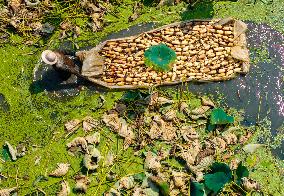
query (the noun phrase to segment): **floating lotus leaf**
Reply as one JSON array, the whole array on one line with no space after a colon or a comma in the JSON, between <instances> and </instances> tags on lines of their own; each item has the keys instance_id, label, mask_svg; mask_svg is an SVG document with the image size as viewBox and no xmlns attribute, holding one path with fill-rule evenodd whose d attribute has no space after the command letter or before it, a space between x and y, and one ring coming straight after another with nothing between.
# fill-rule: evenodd
<instances>
[{"instance_id":1,"label":"floating lotus leaf","mask_svg":"<svg viewBox=\"0 0 284 196\"><path fill-rule=\"evenodd\" d=\"M211 170L210 174L207 174L204 176L205 182L206 187L215 193L216 193L224 187L224 185L230 181L232 177L232 173L230 168L229 167L229 166L224 163L220 163L216 162L211 166Z\"/></svg>"},{"instance_id":2,"label":"floating lotus leaf","mask_svg":"<svg viewBox=\"0 0 284 196\"><path fill-rule=\"evenodd\" d=\"M215 109L213 109L211 113L210 120L210 124L212 125L216 125L216 124L218 125L232 123L234 122L234 118L231 116L227 115L227 114L223 109L219 108Z\"/></svg>"},{"instance_id":3,"label":"floating lotus leaf","mask_svg":"<svg viewBox=\"0 0 284 196\"><path fill-rule=\"evenodd\" d=\"M164 44L160 44L158 45L152 46L148 49L147 49L144 54L145 60L145 64L150 67L151 67L155 70L160 71L169 71L171 68L171 64L175 61L177 57L175 51L168 47L168 46Z\"/></svg>"},{"instance_id":4,"label":"floating lotus leaf","mask_svg":"<svg viewBox=\"0 0 284 196\"><path fill-rule=\"evenodd\" d=\"M211 169L211 173L222 172L223 172L230 178L232 177L232 173L230 168L227 164L223 163L215 162L216 163L212 164Z\"/></svg>"},{"instance_id":5,"label":"floating lotus leaf","mask_svg":"<svg viewBox=\"0 0 284 196\"><path fill-rule=\"evenodd\" d=\"M225 174L227 173L221 172L217 172L213 174L207 174L204 176L205 182L206 187L215 193L216 193L223 188L226 183L230 181L230 178Z\"/></svg>"},{"instance_id":6,"label":"floating lotus leaf","mask_svg":"<svg viewBox=\"0 0 284 196\"><path fill-rule=\"evenodd\" d=\"M239 185L241 184L241 180L243 177L247 177L249 176L249 172L247 168L248 167L243 166L241 162L238 166L237 170L236 168L237 183Z\"/></svg>"},{"instance_id":7,"label":"floating lotus leaf","mask_svg":"<svg viewBox=\"0 0 284 196\"><path fill-rule=\"evenodd\" d=\"M206 194L205 195L204 185L203 183L193 182L191 182L190 185L190 195L193 196L205 196Z\"/></svg>"}]
</instances>

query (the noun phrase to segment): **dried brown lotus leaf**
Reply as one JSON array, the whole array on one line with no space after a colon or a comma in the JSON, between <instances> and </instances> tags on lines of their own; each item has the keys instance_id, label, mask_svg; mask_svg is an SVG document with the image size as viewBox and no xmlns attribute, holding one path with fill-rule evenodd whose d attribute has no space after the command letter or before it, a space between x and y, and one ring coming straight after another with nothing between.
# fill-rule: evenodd
<instances>
[{"instance_id":1,"label":"dried brown lotus leaf","mask_svg":"<svg viewBox=\"0 0 284 196\"><path fill-rule=\"evenodd\" d=\"M207 112L210 108L209 106L202 106L200 107L195 109L191 111L191 114L196 115L202 115Z\"/></svg>"},{"instance_id":2,"label":"dried brown lotus leaf","mask_svg":"<svg viewBox=\"0 0 284 196\"><path fill-rule=\"evenodd\" d=\"M69 121L66 123L64 125L67 132L72 132L77 130L80 126L81 120L76 119L72 119L74 120Z\"/></svg>"},{"instance_id":3,"label":"dried brown lotus leaf","mask_svg":"<svg viewBox=\"0 0 284 196\"><path fill-rule=\"evenodd\" d=\"M70 142L67 144L67 148L72 151L75 149L73 148L80 147L82 151L82 152L87 153L88 153L88 145L86 139L82 137L77 137L75 138Z\"/></svg>"},{"instance_id":4,"label":"dried brown lotus leaf","mask_svg":"<svg viewBox=\"0 0 284 196\"><path fill-rule=\"evenodd\" d=\"M181 158L185 160L188 166L193 165L194 165L197 155L198 154L200 150L199 151L199 147L195 146L195 147L188 149L182 149L180 156Z\"/></svg>"},{"instance_id":5,"label":"dried brown lotus leaf","mask_svg":"<svg viewBox=\"0 0 284 196\"><path fill-rule=\"evenodd\" d=\"M157 123L155 122L153 122L151 127L148 133L148 134L152 140L154 139L158 139L161 135L161 130Z\"/></svg>"},{"instance_id":6,"label":"dried brown lotus leaf","mask_svg":"<svg viewBox=\"0 0 284 196\"><path fill-rule=\"evenodd\" d=\"M125 151L128 147L129 149L129 147L133 142L133 138L129 137L125 137L124 140L123 148Z\"/></svg>"},{"instance_id":7,"label":"dried brown lotus leaf","mask_svg":"<svg viewBox=\"0 0 284 196\"><path fill-rule=\"evenodd\" d=\"M204 158L203 158L198 165L195 166L195 169L198 171L203 171L208 169L214 162L214 157L212 156L208 156Z\"/></svg>"},{"instance_id":8,"label":"dried brown lotus leaf","mask_svg":"<svg viewBox=\"0 0 284 196\"><path fill-rule=\"evenodd\" d=\"M210 148L206 148L203 150L198 154L196 162L199 163L200 163L201 160L206 157L211 155L212 156L216 155L215 154L215 149Z\"/></svg>"},{"instance_id":9,"label":"dried brown lotus leaf","mask_svg":"<svg viewBox=\"0 0 284 196\"><path fill-rule=\"evenodd\" d=\"M158 101L159 93L157 92L153 92L152 94L147 97L148 103L149 106L153 106L157 105Z\"/></svg>"},{"instance_id":10,"label":"dried brown lotus leaf","mask_svg":"<svg viewBox=\"0 0 284 196\"><path fill-rule=\"evenodd\" d=\"M204 97L201 97L201 103L204 107L205 106L215 107L215 105L213 101L208 98Z\"/></svg>"},{"instance_id":11,"label":"dried brown lotus leaf","mask_svg":"<svg viewBox=\"0 0 284 196\"><path fill-rule=\"evenodd\" d=\"M96 120L89 116L88 116L84 118L83 121L83 130L86 132L88 132L92 130L98 126L99 125L99 121Z\"/></svg>"},{"instance_id":12,"label":"dried brown lotus leaf","mask_svg":"<svg viewBox=\"0 0 284 196\"><path fill-rule=\"evenodd\" d=\"M203 172L198 171L195 173L196 177L196 181L199 182L203 181L204 180L204 176Z\"/></svg>"},{"instance_id":13,"label":"dried brown lotus leaf","mask_svg":"<svg viewBox=\"0 0 284 196\"><path fill-rule=\"evenodd\" d=\"M119 185L118 189L126 189L126 190L134 188L136 183L135 184L135 180L133 176L124 176L126 177L122 177L119 181Z\"/></svg>"},{"instance_id":14,"label":"dried brown lotus leaf","mask_svg":"<svg viewBox=\"0 0 284 196\"><path fill-rule=\"evenodd\" d=\"M236 170L237 169L240 162L241 161L237 158L235 158L231 160L230 165L230 169L232 170Z\"/></svg>"},{"instance_id":15,"label":"dried brown lotus leaf","mask_svg":"<svg viewBox=\"0 0 284 196\"><path fill-rule=\"evenodd\" d=\"M133 191L132 196L147 196L143 188L137 186L137 187L134 188L134 193Z\"/></svg>"},{"instance_id":16,"label":"dried brown lotus leaf","mask_svg":"<svg viewBox=\"0 0 284 196\"><path fill-rule=\"evenodd\" d=\"M94 134L86 136L85 139L86 140L88 144L96 144L100 143L100 133L99 132L95 132Z\"/></svg>"},{"instance_id":17,"label":"dried brown lotus leaf","mask_svg":"<svg viewBox=\"0 0 284 196\"><path fill-rule=\"evenodd\" d=\"M166 141L170 141L176 138L176 131L177 131L175 127L169 122L165 122L160 116L156 115L153 118L153 122L151 127L148 133L151 139L156 139L158 138Z\"/></svg>"},{"instance_id":18,"label":"dried brown lotus leaf","mask_svg":"<svg viewBox=\"0 0 284 196\"><path fill-rule=\"evenodd\" d=\"M9 2L8 0L8 5L12 10L15 14L16 13L18 12L20 7L21 7L21 5L23 2L23 0L10 0Z\"/></svg>"},{"instance_id":19,"label":"dried brown lotus leaf","mask_svg":"<svg viewBox=\"0 0 284 196\"><path fill-rule=\"evenodd\" d=\"M101 155L99 150L95 148L93 148L91 152L89 153L91 154L85 154L83 161L84 167L88 169L89 170L94 170L98 168L100 160L101 160Z\"/></svg>"},{"instance_id":20,"label":"dried brown lotus leaf","mask_svg":"<svg viewBox=\"0 0 284 196\"><path fill-rule=\"evenodd\" d=\"M162 134L161 139L162 139L166 141L170 141L174 140L177 136L176 135L176 131L177 131L175 127L170 123L166 123L165 126L162 127Z\"/></svg>"},{"instance_id":21,"label":"dried brown lotus leaf","mask_svg":"<svg viewBox=\"0 0 284 196\"><path fill-rule=\"evenodd\" d=\"M75 185L74 189L76 192L80 192L85 193L87 192L88 184L89 186L90 182L87 176L83 175L79 175L75 177L76 184Z\"/></svg>"},{"instance_id":22,"label":"dried brown lotus leaf","mask_svg":"<svg viewBox=\"0 0 284 196\"><path fill-rule=\"evenodd\" d=\"M239 140L239 143L242 144L246 143L250 138L251 138L252 134L251 132L247 132L246 135L242 135Z\"/></svg>"},{"instance_id":23,"label":"dried brown lotus leaf","mask_svg":"<svg viewBox=\"0 0 284 196\"><path fill-rule=\"evenodd\" d=\"M108 152L107 156L105 158L105 164L106 166L110 166L114 164L114 154L112 152Z\"/></svg>"},{"instance_id":24,"label":"dried brown lotus leaf","mask_svg":"<svg viewBox=\"0 0 284 196\"><path fill-rule=\"evenodd\" d=\"M181 135L186 142L188 142L194 139L198 139L199 137L198 133L196 131L193 127L189 126L182 126L180 130Z\"/></svg>"},{"instance_id":25,"label":"dried brown lotus leaf","mask_svg":"<svg viewBox=\"0 0 284 196\"><path fill-rule=\"evenodd\" d=\"M103 122L110 128L116 132L119 132L117 131L121 128L122 124L119 117L117 113L114 113L110 114L105 114L103 117Z\"/></svg>"},{"instance_id":26,"label":"dried brown lotus leaf","mask_svg":"<svg viewBox=\"0 0 284 196\"><path fill-rule=\"evenodd\" d=\"M70 165L71 164L65 163L58 163L57 166L57 168L48 175L50 176L57 177L61 177L66 175L69 169Z\"/></svg>"},{"instance_id":27,"label":"dried brown lotus leaf","mask_svg":"<svg viewBox=\"0 0 284 196\"><path fill-rule=\"evenodd\" d=\"M226 149L226 145L227 146L225 141L221 138L220 137L216 137L211 140L212 142L218 149L219 150L222 152Z\"/></svg>"},{"instance_id":28,"label":"dried brown lotus leaf","mask_svg":"<svg viewBox=\"0 0 284 196\"><path fill-rule=\"evenodd\" d=\"M7 146L8 150L12 160L15 161L17 160L17 151L9 142L5 141L5 146Z\"/></svg>"},{"instance_id":29,"label":"dried brown lotus leaf","mask_svg":"<svg viewBox=\"0 0 284 196\"><path fill-rule=\"evenodd\" d=\"M121 137L134 139L135 138L134 133L133 133L131 128L123 118L120 118L121 126L121 127L118 131L118 133Z\"/></svg>"},{"instance_id":30,"label":"dried brown lotus leaf","mask_svg":"<svg viewBox=\"0 0 284 196\"><path fill-rule=\"evenodd\" d=\"M260 184L257 182L251 179L249 179L245 177L243 178L242 179L242 185L245 190L249 192L250 191L254 191L252 190L259 191L260 189Z\"/></svg>"},{"instance_id":31,"label":"dried brown lotus leaf","mask_svg":"<svg viewBox=\"0 0 284 196\"><path fill-rule=\"evenodd\" d=\"M103 122L109 127L113 130L118 133L118 135L124 138L125 138L124 143L124 149L126 149L128 148L131 143L132 145L134 138L135 140L135 136L132 130L132 129L123 118L119 118L117 113L114 113L110 114L105 114L103 117Z\"/></svg>"},{"instance_id":32,"label":"dried brown lotus leaf","mask_svg":"<svg viewBox=\"0 0 284 196\"><path fill-rule=\"evenodd\" d=\"M174 101L164 97L158 97L157 102L159 105L170 104L174 103Z\"/></svg>"},{"instance_id":33,"label":"dried brown lotus leaf","mask_svg":"<svg viewBox=\"0 0 284 196\"><path fill-rule=\"evenodd\" d=\"M144 165L145 169L152 170L159 170L162 166L157 156L155 155L151 152L147 152L146 158L145 159L145 163Z\"/></svg>"},{"instance_id":34,"label":"dried brown lotus leaf","mask_svg":"<svg viewBox=\"0 0 284 196\"><path fill-rule=\"evenodd\" d=\"M238 140L236 135L233 133L227 133L223 135L223 139L226 141L227 145L229 145L236 144Z\"/></svg>"},{"instance_id":35,"label":"dried brown lotus leaf","mask_svg":"<svg viewBox=\"0 0 284 196\"><path fill-rule=\"evenodd\" d=\"M70 189L69 185L67 181L62 181L61 184L61 189L57 194L57 196L68 196L70 193Z\"/></svg>"},{"instance_id":36,"label":"dried brown lotus leaf","mask_svg":"<svg viewBox=\"0 0 284 196\"><path fill-rule=\"evenodd\" d=\"M14 193L17 189L17 187L14 187L12 188L1 189L0 192L0 196L10 196L13 191Z\"/></svg>"},{"instance_id":37,"label":"dried brown lotus leaf","mask_svg":"<svg viewBox=\"0 0 284 196\"><path fill-rule=\"evenodd\" d=\"M188 104L184 102L183 101L180 105L180 112L182 112L188 115L190 115L190 110Z\"/></svg>"},{"instance_id":38,"label":"dried brown lotus leaf","mask_svg":"<svg viewBox=\"0 0 284 196\"><path fill-rule=\"evenodd\" d=\"M201 118L206 118L206 115L204 114L200 114L202 115L189 115L192 120L197 120Z\"/></svg>"},{"instance_id":39,"label":"dried brown lotus leaf","mask_svg":"<svg viewBox=\"0 0 284 196\"><path fill-rule=\"evenodd\" d=\"M186 179L188 175L187 174L183 172L178 172L174 171L172 172L173 178L173 179L175 186L179 188L183 187L186 183Z\"/></svg>"},{"instance_id":40,"label":"dried brown lotus leaf","mask_svg":"<svg viewBox=\"0 0 284 196\"><path fill-rule=\"evenodd\" d=\"M175 119L177 117L176 112L175 110L171 110L167 111L163 116L163 119L167 121L171 121Z\"/></svg>"}]
</instances>

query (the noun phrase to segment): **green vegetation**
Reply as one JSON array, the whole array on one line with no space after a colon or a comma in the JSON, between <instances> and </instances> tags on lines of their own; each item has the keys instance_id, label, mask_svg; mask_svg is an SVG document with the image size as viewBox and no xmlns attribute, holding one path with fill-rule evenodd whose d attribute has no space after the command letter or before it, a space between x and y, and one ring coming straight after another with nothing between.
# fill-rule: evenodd
<instances>
[{"instance_id":1,"label":"green vegetation","mask_svg":"<svg viewBox=\"0 0 284 196\"><path fill-rule=\"evenodd\" d=\"M7 140L15 147L22 143L27 149L27 154L15 161L10 161L5 150L0 157L0 173L7 175L8 180L0 180L0 188L19 186L19 195L54 195L59 189L59 181L67 180L72 188L74 184L74 176L81 170L82 154L77 157L69 155L66 149L66 144L74 138L85 134L81 128L67 140L65 136L64 123L72 119L82 119L86 116L91 116L96 119L101 118L102 114L113 107L115 102L123 96L123 92L107 92L100 93L95 91L83 90L76 96L65 98L58 98L50 93L42 91L43 86L35 86L40 92L34 92L31 87L33 83L33 68L39 63L40 53L47 48L58 48L65 41L70 42L73 50L90 46L94 46L102 40L107 35L140 23L155 22L159 25L196 18L216 18L232 16L242 20L266 23L283 33L284 31L283 14L284 1L280 0L275 0L270 4L263 4L260 0L253 5L247 5L241 0L237 2L224 1L216 2L206 2L197 4L193 10L187 8L187 4L183 3L173 6L166 6L159 8L148 6L142 7L136 20L128 21L133 14L133 7L136 1L128 0L122 0L106 8L109 10L103 17L104 24L102 30L94 33L88 27L89 16L82 14L77 1L71 1L75 4L64 1L54 1L55 8L50 15L44 16L41 21L55 25L55 31L51 34L43 36L33 36L28 33L20 35L10 28L4 31L8 36L0 47L0 57L1 61L0 72L0 93L4 96L9 108L4 110L0 103L0 144L1 148ZM110 167L103 167L93 174L93 179L86 195L100 195L111 187L122 176L141 173L143 169L143 163L141 159L133 156L133 149L123 150L123 140L105 127L99 131L103 133L99 149L104 157L110 150L116 154L115 164ZM244 165L250 170L250 176L261 184L266 195L283 195L283 178L279 172L283 170L283 162L274 157L265 147L257 150L254 154L248 155L242 152L237 155L242 161ZM64 40L59 40L60 33L59 24L67 20L80 27L81 31L80 35L74 37L74 32L69 32ZM46 178L47 174L54 169L59 162L68 162L71 166L68 175L62 178ZM195 108L200 104L200 99L189 93L186 98L190 107ZM177 93L176 89L168 90L162 88L158 90L177 99L182 97L181 93ZM268 129L257 126L250 129L256 129L256 137L250 142L256 142L258 137L265 131L271 133ZM110 171L117 175L114 180L108 181L107 178ZM197 192L203 189L203 185L195 183L191 186L196 188ZM105 100L103 107L99 107L100 94Z\"/></svg>"}]
</instances>

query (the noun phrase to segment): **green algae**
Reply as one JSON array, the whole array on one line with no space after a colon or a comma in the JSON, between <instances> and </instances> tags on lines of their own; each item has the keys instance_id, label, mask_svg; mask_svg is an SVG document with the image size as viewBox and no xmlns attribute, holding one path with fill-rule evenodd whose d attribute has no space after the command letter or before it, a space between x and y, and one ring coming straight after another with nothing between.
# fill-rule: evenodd
<instances>
[{"instance_id":1,"label":"green algae","mask_svg":"<svg viewBox=\"0 0 284 196\"><path fill-rule=\"evenodd\" d=\"M14 162L8 161L0 164L0 172L8 174L8 180L0 181L0 188L7 187L19 186L19 195L26 195L39 192L43 190L49 195L55 195L59 188L59 183L63 178L50 178L37 182L40 176L46 176L60 162L67 162L71 164L71 169L65 178L73 187L74 183L73 177L81 168L82 157L71 157L66 150L66 144L70 139L83 134L82 129L68 140L64 139L64 122L76 118L81 119L89 114L98 119L105 111L113 107L115 101L122 96L123 92L108 92L104 93L105 103L101 109L95 109L99 104L99 92L88 93L86 89L77 96L63 100L53 99L44 92L33 94L30 89L32 83L34 66L38 63L41 51L47 48L58 48L62 42L57 39L60 31L56 31L47 39L37 39L34 46L23 45L24 39L14 33L10 32L10 43L0 46L0 59L2 59L0 69L0 91L5 97L10 107L8 112L0 111L0 146L3 146L4 142L8 141L15 146L21 142L29 149L27 155ZM79 25L83 30L81 35L77 38L68 38L73 43L78 44L80 48L88 46L95 46L101 39L110 34L140 23L155 22L161 25L177 21L198 18L216 18L229 16L261 23L267 23L283 33L284 26L282 18L284 13L283 9L284 3L280 0L274 0L272 4L267 5L259 2L254 5L247 5L242 2L207 2L198 4L194 10L187 9L185 2L175 6L158 8L146 6L141 11L141 16L131 23L127 20L132 14L133 1L125 0L118 5L114 6L112 12L107 14L104 19L108 24L101 32L93 33L87 30L86 24L87 18L70 18L74 24ZM143 172L142 160L133 156L133 152L130 148L126 152L122 150L123 141L105 128L104 133L109 136L103 138L99 147L104 157L109 150L116 154L117 160L111 168L103 168L95 173L87 195L100 195L116 181L109 182L106 178L107 174L111 171L117 174L118 178L128 174ZM258 150L254 155L247 155L242 152L238 155L251 170L252 178L259 181L267 194L276 195L283 195L283 178L279 173L283 168L283 162L276 159L266 148ZM184 99L189 100L189 106L194 109L200 105L200 101L195 95L189 94ZM166 90L162 88L164 94L177 98L183 97L180 93L173 89ZM52 20L53 24L58 26L63 19L69 16L61 15L59 19L55 14ZM272 146L279 146L280 137ZM35 166L35 160L41 157L39 164ZM259 129L259 135L264 132Z\"/></svg>"}]
</instances>

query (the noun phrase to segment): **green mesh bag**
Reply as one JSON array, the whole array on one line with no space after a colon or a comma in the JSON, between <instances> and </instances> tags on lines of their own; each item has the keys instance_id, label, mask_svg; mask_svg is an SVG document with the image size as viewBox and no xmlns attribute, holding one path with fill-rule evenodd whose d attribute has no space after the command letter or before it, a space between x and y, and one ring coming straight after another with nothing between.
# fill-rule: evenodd
<instances>
[{"instance_id":1,"label":"green mesh bag","mask_svg":"<svg viewBox=\"0 0 284 196\"><path fill-rule=\"evenodd\" d=\"M146 50L144 54L145 59L145 63L147 66L152 68L157 71L163 71L165 72L170 70L171 68L171 66L176 59L177 58L176 55L175 51L168 47L167 45L163 44L158 44L160 45L155 45Z\"/></svg>"}]
</instances>

